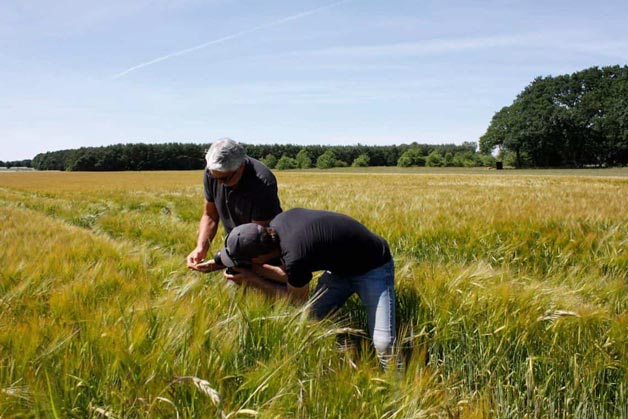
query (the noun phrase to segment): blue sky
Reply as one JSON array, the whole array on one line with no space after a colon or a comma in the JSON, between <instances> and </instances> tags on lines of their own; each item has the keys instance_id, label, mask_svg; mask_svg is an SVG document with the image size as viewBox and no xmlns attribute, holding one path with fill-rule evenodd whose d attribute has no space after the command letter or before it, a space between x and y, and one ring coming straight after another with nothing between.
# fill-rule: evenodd
<instances>
[{"instance_id":1,"label":"blue sky","mask_svg":"<svg viewBox=\"0 0 628 419\"><path fill-rule=\"evenodd\" d=\"M488 1L264 0L169 0L47 1L1 0L0 11L0 160L24 160L44 151L132 142L184 142L205 143L226 136L248 143L341 144L459 143L477 140L484 133L494 112L511 103L519 92L536 77L569 73L593 66L628 64L628 4L625 0L597 1Z\"/></svg>"}]
</instances>

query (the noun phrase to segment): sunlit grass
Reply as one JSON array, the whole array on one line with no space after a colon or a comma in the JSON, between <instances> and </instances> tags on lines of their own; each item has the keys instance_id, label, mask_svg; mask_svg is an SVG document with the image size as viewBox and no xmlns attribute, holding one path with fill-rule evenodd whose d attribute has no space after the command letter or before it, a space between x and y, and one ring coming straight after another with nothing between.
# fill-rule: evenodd
<instances>
[{"instance_id":1,"label":"sunlit grass","mask_svg":"<svg viewBox=\"0 0 628 419\"><path fill-rule=\"evenodd\" d=\"M628 180L623 171L561 172L416 170L392 173L328 172L278 172L282 208L303 207L333 210L351 215L388 240L395 256L400 356L405 357L403 372L381 372L363 333L365 317L359 303L352 299L334 321L312 322L303 309L227 285L219 273L204 275L186 270L183 260L194 245L203 196L200 172L72 173L2 173L0 181L0 417L228 417L257 415L263 417L628 417Z\"/></svg>"}]
</instances>

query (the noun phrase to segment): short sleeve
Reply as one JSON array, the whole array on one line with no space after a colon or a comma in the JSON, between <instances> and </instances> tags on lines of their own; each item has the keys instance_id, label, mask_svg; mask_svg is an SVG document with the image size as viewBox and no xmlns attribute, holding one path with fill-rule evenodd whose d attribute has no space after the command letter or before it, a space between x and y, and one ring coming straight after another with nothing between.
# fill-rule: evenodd
<instances>
[{"instance_id":1,"label":"short sleeve","mask_svg":"<svg viewBox=\"0 0 628 419\"><path fill-rule=\"evenodd\" d=\"M304 286L310 282L312 278L312 272L307 269L296 264L290 264L285 266L285 270L288 277L288 282L291 286L299 288Z\"/></svg>"},{"instance_id":2,"label":"short sleeve","mask_svg":"<svg viewBox=\"0 0 628 419\"><path fill-rule=\"evenodd\" d=\"M272 183L267 185L255 194L254 203L252 207L251 220L260 221L271 220L278 214L281 212L280 202L278 196L277 183Z\"/></svg>"},{"instance_id":3,"label":"short sleeve","mask_svg":"<svg viewBox=\"0 0 628 419\"><path fill-rule=\"evenodd\" d=\"M204 184L204 189L205 199L209 202L213 202L215 201L214 194L214 189L209 177L207 173L207 171L205 171L203 182Z\"/></svg>"}]
</instances>

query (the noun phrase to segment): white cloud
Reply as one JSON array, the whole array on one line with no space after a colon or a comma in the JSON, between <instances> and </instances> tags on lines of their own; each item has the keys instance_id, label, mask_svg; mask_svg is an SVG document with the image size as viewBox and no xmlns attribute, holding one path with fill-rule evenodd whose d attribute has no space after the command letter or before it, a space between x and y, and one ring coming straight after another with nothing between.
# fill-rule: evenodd
<instances>
[{"instance_id":1,"label":"white cloud","mask_svg":"<svg viewBox=\"0 0 628 419\"><path fill-rule=\"evenodd\" d=\"M323 10L338 6L351 0L342 0L302 12L264 24L247 29L228 35L216 39L188 48L177 51L139 64L126 69L112 76L111 79L116 79L124 76L129 73L154 64L173 58L203 49L213 45L218 44L248 35L252 33L280 25L292 21L301 19Z\"/></svg>"},{"instance_id":2,"label":"white cloud","mask_svg":"<svg viewBox=\"0 0 628 419\"><path fill-rule=\"evenodd\" d=\"M529 49L556 49L569 50L591 54L599 54L625 58L628 47L628 40L612 40L583 38L581 34L562 33L527 33L498 35L494 36L443 38L419 40L410 42L392 43L377 45L347 46L333 47L309 51L297 51L290 53L317 56L339 56L347 58L354 57L362 58L394 56L418 56L447 54L457 52L487 50L511 47Z\"/></svg>"}]
</instances>

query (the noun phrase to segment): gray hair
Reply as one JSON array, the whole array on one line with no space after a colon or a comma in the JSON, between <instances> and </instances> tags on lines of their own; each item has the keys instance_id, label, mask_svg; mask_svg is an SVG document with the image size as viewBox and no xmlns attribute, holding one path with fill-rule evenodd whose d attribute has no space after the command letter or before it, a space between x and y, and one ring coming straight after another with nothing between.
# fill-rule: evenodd
<instances>
[{"instance_id":1,"label":"gray hair","mask_svg":"<svg viewBox=\"0 0 628 419\"><path fill-rule=\"evenodd\" d=\"M243 162L246 156L244 148L242 145L229 138L221 138L213 143L206 154L207 168L209 170L214 170L224 172L229 172L237 170Z\"/></svg>"}]
</instances>

